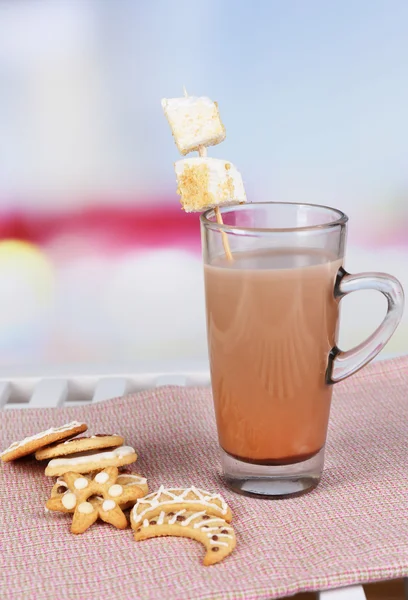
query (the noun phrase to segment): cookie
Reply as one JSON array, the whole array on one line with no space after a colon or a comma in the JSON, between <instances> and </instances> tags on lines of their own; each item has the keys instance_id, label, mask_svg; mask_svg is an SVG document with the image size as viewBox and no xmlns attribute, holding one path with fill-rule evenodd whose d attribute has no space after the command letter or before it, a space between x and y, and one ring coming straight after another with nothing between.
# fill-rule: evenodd
<instances>
[{"instance_id":1,"label":"cookie","mask_svg":"<svg viewBox=\"0 0 408 600\"><path fill-rule=\"evenodd\" d=\"M8 462L36 452L36 451L49 445L55 442L65 440L74 436L87 430L87 425L76 421L72 422L57 428L51 428L17 442L12 443L7 449L0 454L0 457L3 462Z\"/></svg>"},{"instance_id":2,"label":"cookie","mask_svg":"<svg viewBox=\"0 0 408 600\"><path fill-rule=\"evenodd\" d=\"M120 471L116 482L124 487L135 485L139 487L143 492L142 496L148 495L148 487L146 478L140 476L134 473L122 473ZM129 502L122 506L122 509L128 509L134 507L134 502Z\"/></svg>"},{"instance_id":3,"label":"cookie","mask_svg":"<svg viewBox=\"0 0 408 600\"><path fill-rule=\"evenodd\" d=\"M69 472L64 474L62 478L58 479L51 492L51 497L46 504L47 510L73 513L71 532L75 534L80 534L87 530L98 518L120 529L124 529L129 525L122 509L126 506L133 503L145 493L147 489L146 480L138 475L129 480L129 475L119 475L117 467L108 467L91 478L77 473ZM140 485L135 481L141 481Z\"/></svg>"},{"instance_id":4,"label":"cookie","mask_svg":"<svg viewBox=\"0 0 408 600\"><path fill-rule=\"evenodd\" d=\"M119 472L117 478L116 483L125 488L129 486L136 486L140 488L141 492L140 497L145 496L148 492L147 479L137 474L129 472L124 472L126 473ZM59 497L65 493L68 489L68 485L62 477L59 477L51 490L51 498ZM130 501L121 506L123 510L134 506L134 502L135 501ZM94 479L98 472L87 474L87 479Z\"/></svg>"},{"instance_id":5,"label":"cookie","mask_svg":"<svg viewBox=\"0 0 408 600\"><path fill-rule=\"evenodd\" d=\"M94 471L99 471L108 467L117 467L133 463L137 460L137 455L134 449L128 446L120 446L120 447L100 453L92 452L83 452L61 458L52 459L48 464L45 470L45 476L60 476L69 472L82 473L88 473Z\"/></svg>"},{"instance_id":6,"label":"cookie","mask_svg":"<svg viewBox=\"0 0 408 600\"><path fill-rule=\"evenodd\" d=\"M182 509L175 512L166 512L162 510L158 515L143 519L135 531L134 536L135 540L139 541L162 536L177 536L190 538L202 543L206 550L203 564L207 566L220 562L233 551L236 546L236 537L233 528L224 519L207 514L206 510L196 511Z\"/></svg>"},{"instance_id":7,"label":"cookie","mask_svg":"<svg viewBox=\"0 0 408 600\"><path fill-rule=\"evenodd\" d=\"M54 444L37 451L35 454L37 460L51 459L51 458L69 455L80 452L94 450L123 446L124 440L120 435L104 434L98 434L90 437L79 437L60 443Z\"/></svg>"},{"instance_id":8,"label":"cookie","mask_svg":"<svg viewBox=\"0 0 408 600\"><path fill-rule=\"evenodd\" d=\"M158 491L147 495L136 503L132 511L131 516L132 527L137 528L144 518L148 518L155 517L163 511L167 512L170 511L175 512L183 509L189 511L200 511L204 510L211 515L220 517L229 523L232 519L232 514L230 509L222 497L218 494L214 494L200 489L193 486L185 489L177 488L171 488L167 489L161 486Z\"/></svg>"}]
</instances>

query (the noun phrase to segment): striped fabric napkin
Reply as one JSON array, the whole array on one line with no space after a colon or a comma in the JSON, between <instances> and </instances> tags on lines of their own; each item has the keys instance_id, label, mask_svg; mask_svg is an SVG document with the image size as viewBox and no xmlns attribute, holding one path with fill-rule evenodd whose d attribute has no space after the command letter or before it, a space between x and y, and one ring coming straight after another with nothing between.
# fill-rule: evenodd
<instances>
[{"instance_id":1,"label":"striped fabric napkin","mask_svg":"<svg viewBox=\"0 0 408 600\"><path fill-rule=\"evenodd\" d=\"M232 493L223 487L219 474L218 450L211 395L207 388L160 388L94 405L56 409L11 410L0 413L0 448L4 448L12 441L54 425L74 420L87 421L90 432L113 431L121 433L140 455L134 471L147 476L151 491L160 486L197 486L222 493L232 508L238 545L234 553L221 563L211 567L202 567L203 547L195 541L181 538L161 538L135 543L131 530L120 531L99 521L82 535L74 536L69 532L70 516L59 513L46 514L43 509L53 483L43 475L44 467L31 458L0 466L0 599L5 600L33 599L38 600L148 600L192 600L227 599L263 600L282 597L296 593L408 576L408 357L371 365L352 378L335 387L324 476L319 487L308 495L288 500L272 501L249 499Z\"/></svg>"}]
</instances>

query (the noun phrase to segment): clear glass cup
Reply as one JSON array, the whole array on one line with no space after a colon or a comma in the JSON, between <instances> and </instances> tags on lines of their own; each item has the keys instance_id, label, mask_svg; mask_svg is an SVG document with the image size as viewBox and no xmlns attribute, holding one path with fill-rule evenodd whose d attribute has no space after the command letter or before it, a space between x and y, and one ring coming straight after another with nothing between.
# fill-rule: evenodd
<instances>
[{"instance_id":1,"label":"clear glass cup","mask_svg":"<svg viewBox=\"0 0 408 600\"><path fill-rule=\"evenodd\" d=\"M212 209L201 215L201 224L205 279L208 343L214 403L224 480L234 491L255 497L281 498L301 494L316 487L321 477L333 385L356 372L375 357L391 337L402 317L404 301L403 288L394 277L380 273L348 274L343 267L348 217L338 210L316 205L281 203L252 203L221 208L223 225ZM364 289L378 290L386 297L388 308L383 322L368 339L351 350L343 351L337 347L340 300L348 293Z\"/></svg>"}]
</instances>

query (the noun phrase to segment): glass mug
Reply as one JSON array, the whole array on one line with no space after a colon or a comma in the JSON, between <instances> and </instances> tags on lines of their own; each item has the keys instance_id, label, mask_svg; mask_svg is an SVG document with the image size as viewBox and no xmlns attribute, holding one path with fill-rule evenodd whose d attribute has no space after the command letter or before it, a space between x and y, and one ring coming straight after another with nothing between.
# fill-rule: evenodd
<instances>
[{"instance_id":1,"label":"glass mug","mask_svg":"<svg viewBox=\"0 0 408 600\"><path fill-rule=\"evenodd\" d=\"M324 463L324 454L333 385L356 372L375 357L391 337L402 317L404 301L403 288L394 277L380 273L348 274L343 267L348 217L338 210L318 205L279 203L253 203L221 208L223 224L218 223L213 209L200 215L204 264L208 343L213 395L224 480L233 490L251 496L273 498L289 497L309 491L319 483ZM378 290L387 298L388 310L382 323L368 339L351 350L343 351L337 347L340 299L351 292L365 289ZM233 255L228 258L228 246Z\"/></svg>"}]
</instances>

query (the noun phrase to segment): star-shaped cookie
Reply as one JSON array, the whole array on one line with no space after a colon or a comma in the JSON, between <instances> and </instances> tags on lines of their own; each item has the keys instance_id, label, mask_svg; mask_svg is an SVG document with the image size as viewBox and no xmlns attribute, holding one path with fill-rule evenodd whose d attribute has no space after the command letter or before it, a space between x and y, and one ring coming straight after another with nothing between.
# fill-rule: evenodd
<instances>
[{"instance_id":1,"label":"star-shaped cookie","mask_svg":"<svg viewBox=\"0 0 408 600\"><path fill-rule=\"evenodd\" d=\"M123 512L122 508L134 504L136 500L146 495L148 488L144 478L119 474L117 467L108 467L91 478L77 473L69 472L64 474L54 486L50 498L45 505L49 510L73 513L71 532L75 534L80 534L87 530L98 518L120 529L125 529L128 524L126 517Z\"/></svg>"}]
</instances>

